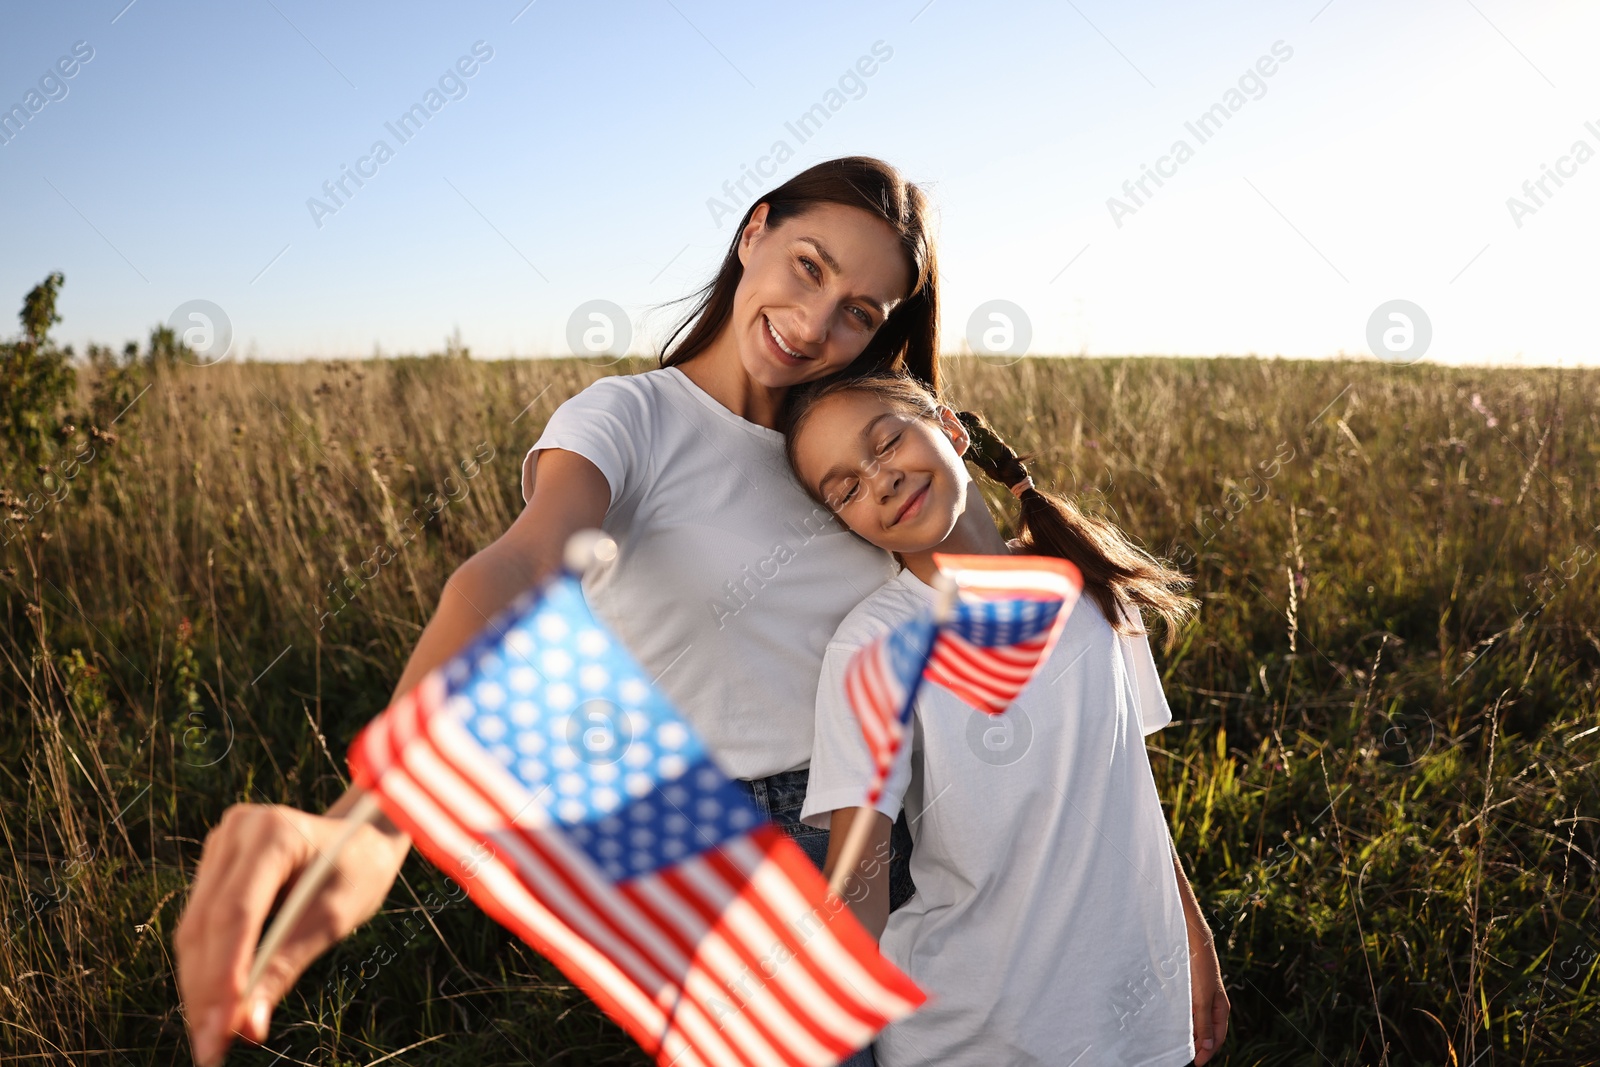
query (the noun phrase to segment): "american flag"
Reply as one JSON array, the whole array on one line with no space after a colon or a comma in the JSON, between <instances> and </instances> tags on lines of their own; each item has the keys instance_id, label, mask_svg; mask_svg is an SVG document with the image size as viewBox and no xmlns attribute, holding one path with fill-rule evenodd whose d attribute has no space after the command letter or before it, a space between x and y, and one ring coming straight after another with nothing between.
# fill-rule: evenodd
<instances>
[{"instance_id":1,"label":"american flag","mask_svg":"<svg viewBox=\"0 0 1600 1067\"><path fill-rule=\"evenodd\" d=\"M1012 703L1049 655L1082 587L1081 572L1070 562L1056 557L1005 555L956 555L935 553L934 565L955 582L962 594L935 644L926 668L926 678L953 692L978 710L997 715Z\"/></svg>"},{"instance_id":2,"label":"american flag","mask_svg":"<svg viewBox=\"0 0 1600 1067\"><path fill-rule=\"evenodd\" d=\"M859 650L846 666L844 685L848 701L860 721L874 765L864 806L875 806L904 737L918 688L924 678L948 689L981 711L996 715L1004 710L1030 681L1049 654L1081 590L1081 572L1068 561L1053 557L1013 555L959 555L934 553L934 565L957 585L958 597L948 619L936 623L932 610L904 621Z\"/></svg>"},{"instance_id":3,"label":"american flag","mask_svg":"<svg viewBox=\"0 0 1600 1067\"><path fill-rule=\"evenodd\" d=\"M699 739L588 609L575 576L565 572L517 599L475 641L369 724L353 743L348 759L356 785L376 793L383 811L486 912L555 963L662 1065L833 1065L925 1001L924 993L888 962L801 851L715 765Z\"/></svg>"},{"instance_id":4,"label":"american flag","mask_svg":"<svg viewBox=\"0 0 1600 1067\"><path fill-rule=\"evenodd\" d=\"M847 664L844 681L847 697L860 722L874 761L874 771L865 806L875 806L902 740L911 708L938 631L930 612L901 623L857 652Z\"/></svg>"}]
</instances>

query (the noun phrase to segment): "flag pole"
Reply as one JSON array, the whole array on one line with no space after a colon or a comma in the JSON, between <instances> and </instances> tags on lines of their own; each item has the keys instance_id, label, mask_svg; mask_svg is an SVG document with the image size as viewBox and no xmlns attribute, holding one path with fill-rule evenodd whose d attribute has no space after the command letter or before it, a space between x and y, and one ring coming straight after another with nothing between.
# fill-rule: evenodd
<instances>
[{"instance_id":1,"label":"flag pole","mask_svg":"<svg viewBox=\"0 0 1600 1067\"><path fill-rule=\"evenodd\" d=\"M362 827L371 823L382 813L376 793L352 786L329 810L329 815L344 805L344 825L334 839L299 878L259 944L240 1001L247 999L263 975L270 959L287 937L315 894L333 871L339 852ZM564 545L562 563L568 571L581 575L597 562L614 559L617 553L616 542L598 529L583 529L572 534Z\"/></svg>"},{"instance_id":2,"label":"flag pole","mask_svg":"<svg viewBox=\"0 0 1600 1067\"><path fill-rule=\"evenodd\" d=\"M829 892L842 899L845 885L857 867L865 850L876 809L871 807L853 808L855 813L829 882ZM932 585L938 593L933 609L936 636L953 614L958 591L957 583L942 572L936 571Z\"/></svg>"},{"instance_id":3,"label":"flag pole","mask_svg":"<svg viewBox=\"0 0 1600 1067\"><path fill-rule=\"evenodd\" d=\"M377 795L352 786L344 797L356 797L344 817L345 825L298 880L259 946L240 999L246 1000L264 973L269 960L286 938L316 892L332 872L339 852L362 827L372 822L380 812Z\"/></svg>"}]
</instances>

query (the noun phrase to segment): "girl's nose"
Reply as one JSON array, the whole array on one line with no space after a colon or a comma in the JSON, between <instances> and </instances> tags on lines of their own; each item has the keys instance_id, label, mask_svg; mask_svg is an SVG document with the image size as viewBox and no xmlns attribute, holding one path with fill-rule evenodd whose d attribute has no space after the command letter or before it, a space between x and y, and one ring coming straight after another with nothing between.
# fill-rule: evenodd
<instances>
[{"instance_id":1,"label":"girl's nose","mask_svg":"<svg viewBox=\"0 0 1600 1067\"><path fill-rule=\"evenodd\" d=\"M900 471L887 468L880 462L874 476L875 480L875 494L882 504L892 499L903 477Z\"/></svg>"}]
</instances>

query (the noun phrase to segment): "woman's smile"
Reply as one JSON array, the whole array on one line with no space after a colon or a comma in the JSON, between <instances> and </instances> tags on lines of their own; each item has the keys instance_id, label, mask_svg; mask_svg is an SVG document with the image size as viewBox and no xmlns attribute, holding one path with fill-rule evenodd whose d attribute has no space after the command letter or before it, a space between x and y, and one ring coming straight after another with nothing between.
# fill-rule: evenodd
<instances>
[{"instance_id":1,"label":"woman's smile","mask_svg":"<svg viewBox=\"0 0 1600 1067\"><path fill-rule=\"evenodd\" d=\"M767 316L763 314L762 321L768 351L781 363L786 366L798 366L810 361L813 357L807 356L790 346L778 331Z\"/></svg>"}]
</instances>

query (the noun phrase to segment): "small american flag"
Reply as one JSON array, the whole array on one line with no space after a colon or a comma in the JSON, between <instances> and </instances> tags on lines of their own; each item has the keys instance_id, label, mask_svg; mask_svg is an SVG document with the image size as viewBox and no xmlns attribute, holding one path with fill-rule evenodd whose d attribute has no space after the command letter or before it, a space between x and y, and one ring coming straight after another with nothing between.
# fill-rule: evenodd
<instances>
[{"instance_id":1,"label":"small american flag","mask_svg":"<svg viewBox=\"0 0 1600 1067\"><path fill-rule=\"evenodd\" d=\"M475 641L369 724L352 744L349 760L355 784L376 794L383 811L486 912L552 961L663 1065L833 1065L925 1001L924 993L888 962L801 851L719 770L695 734L589 611L576 578L566 572L514 601Z\"/></svg>"},{"instance_id":2,"label":"small american flag","mask_svg":"<svg viewBox=\"0 0 1600 1067\"><path fill-rule=\"evenodd\" d=\"M860 721L875 766L864 807L875 806L902 742L920 683L924 678L945 687L978 709L993 715L1004 711L1034 676L1049 655L1082 588L1081 574L1071 562L1053 557L1006 555L958 555L935 553L934 565L957 585L958 598L948 619L937 623L931 610L901 623L858 651L847 665L844 682L847 698Z\"/></svg>"},{"instance_id":3,"label":"small american flag","mask_svg":"<svg viewBox=\"0 0 1600 1067\"><path fill-rule=\"evenodd\" d=\"M860 722L874 761L874 772L865 806L875 806L902 740L909 714L938 631L930 612L901 623L856 653L847 666L844 679L847 697Z\"/></svg>"},{"instance_id":4,"label":"small american flag","mask_svg":"<svg viewBox=\"0 0 1600 1067\"><path fill-rule=\"evenodd\" d=\"M1049 655L1082 587L1081 573L1071 562L1051 556L955 555L935 553L934 564L956 584L963 595L935 643L926 670L926 678L949 689L978 710L997 715L1012 703Z\"/></svg>"}]
</instances>

